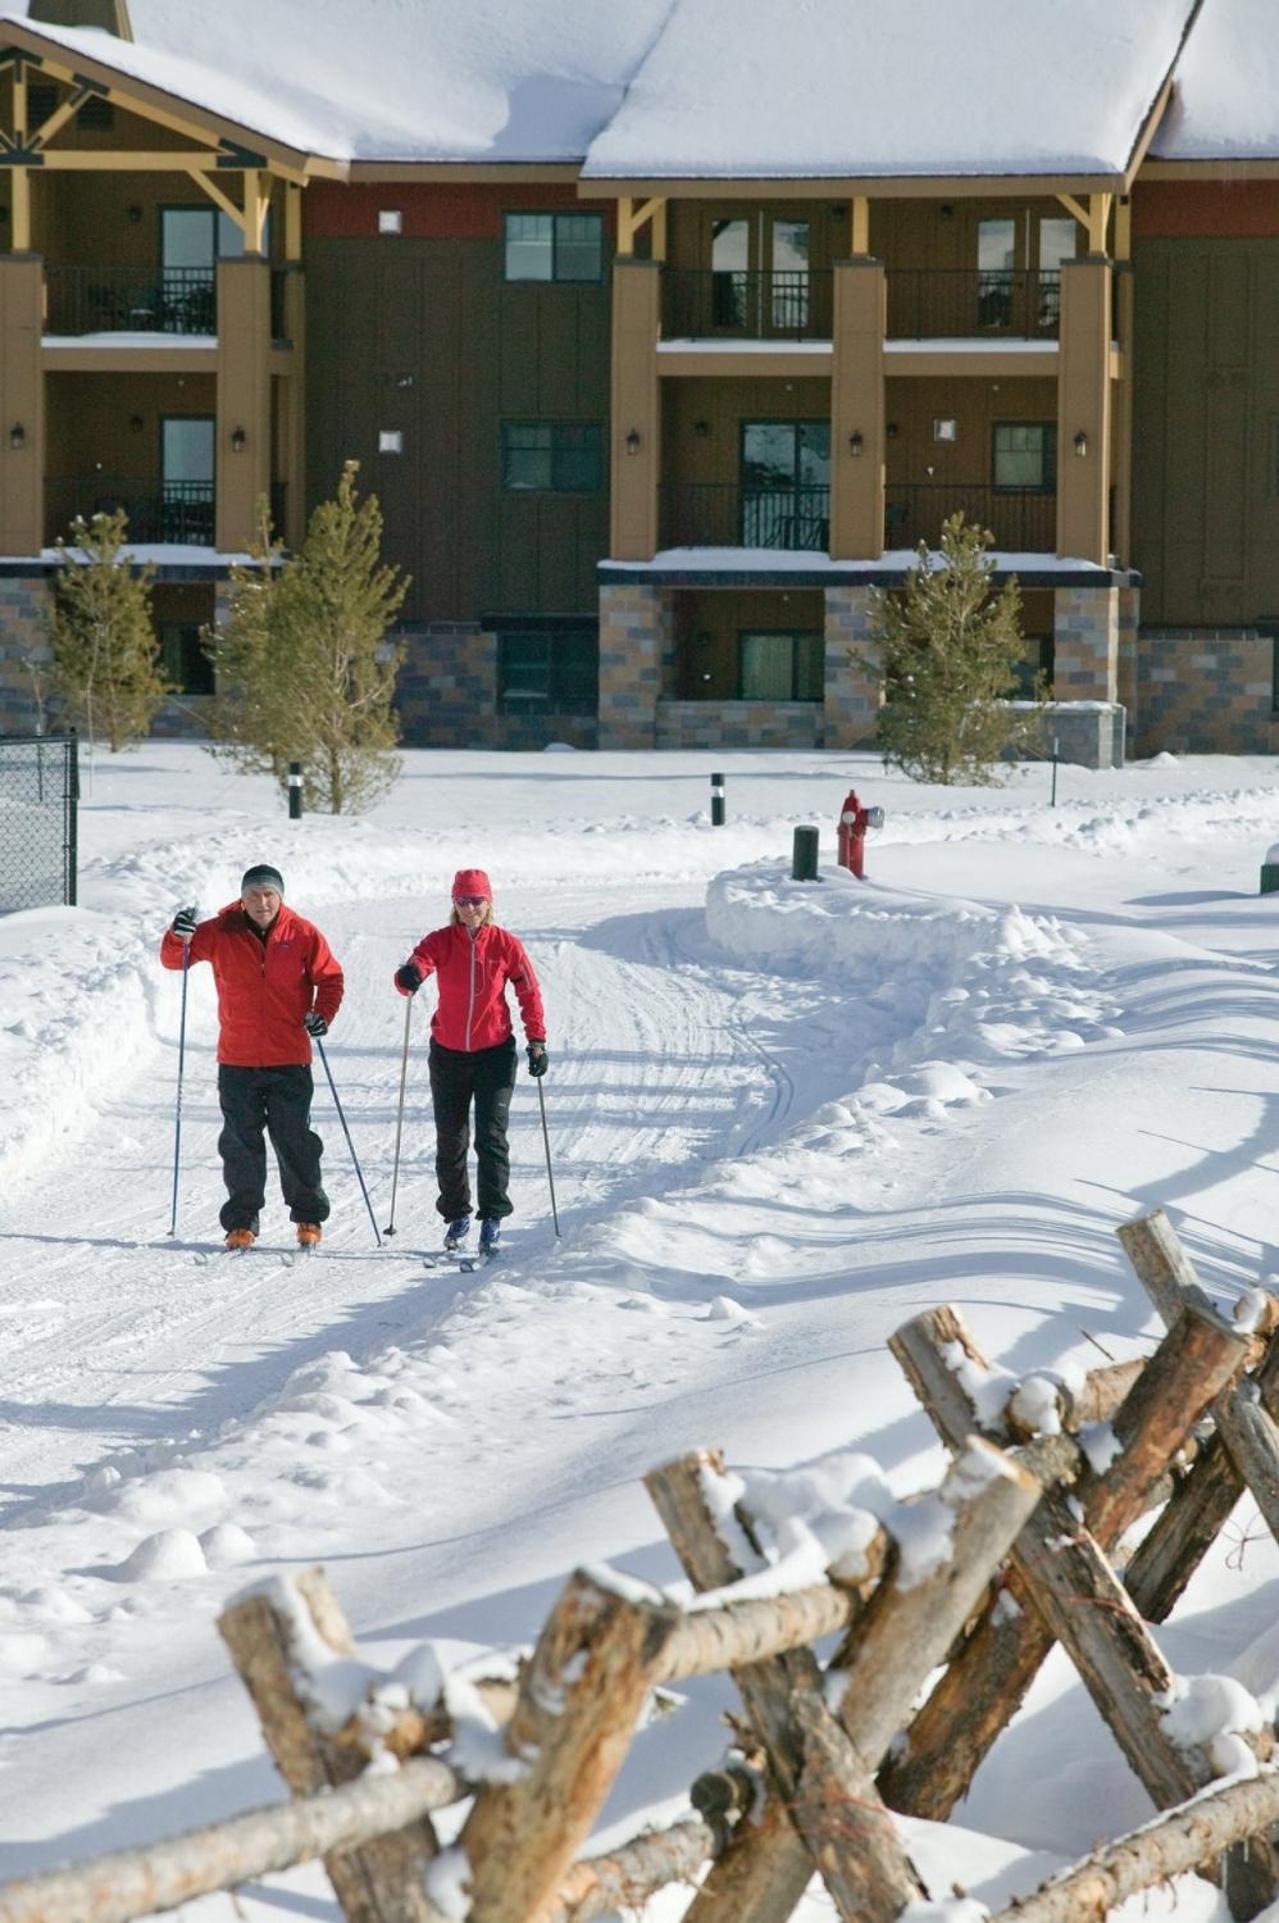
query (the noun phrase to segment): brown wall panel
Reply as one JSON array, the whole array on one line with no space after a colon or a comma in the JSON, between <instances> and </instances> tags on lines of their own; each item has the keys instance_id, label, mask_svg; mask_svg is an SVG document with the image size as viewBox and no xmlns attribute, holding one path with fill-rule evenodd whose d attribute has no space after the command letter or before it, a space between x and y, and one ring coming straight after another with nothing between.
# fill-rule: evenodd
<instances>
[{"instance_id":1,"label":"brown wall panel","mask_svg":"<svg viewBox=\"0 0 1279 1923\"><path fill-rule=\"evenodd\" d=\"M1279 237L1279 181L1234 182L1217 180L1137 183L1132 198L1132 228L1134 239L1165 237Z\"/></svg>"},{"instance_id":2,"label":"brown wall panel","mask_svg":"<svg viewBox=\"0 0 1279 1923\"><path fill-rule=\"evenodd\" d=\"M573 183L448 184L400 182L344 184L317 180L309 185L303 197L304 232L308 242L316 238L378 238L380 246L391 248L404 238L501 239L505 211L588 211L604 213L607 232L611 235L615 202L580 199ZM378 215L383 208L401 212L401 236L378 236Z\"/></svg>"},{"instance_id":3,"label":"brown wall panel","mask_svg":"<svg viewBox=\"0 0 1279 1923\"><path fill-rule=\"evenodd\" d=\"M674 597L674 623L676 642L675 685L673 692L678 699L734 700L739 698L739 636L745 630L802 631L823 632L825 620L824 594L820 589L787 590L713 590L678 592Z\"/></svg>"},{"instance_id":4,"label":"brown wall panel","mask_svg":"<svg viewBox=\"0 0 1279 1923\"><path fill-rule=\"evenodd\" d=\"M597 497L504 495L500 482L501 422L507 420L598 422L607 436L609 295L607 285L505 284L500 242L400 238L396 241L314 238L308 243L308 481L312 502L328 493L345 457L360 459L362 483L377 490L386 522L385 553L414 577L404 617L416 621L476 619L482 612L593 612L596 602L595 565L607 548L607 487ZM378 454L378 433L386 428L403 434L402 454Z\"/></svg>"},{"instance_id":5,"label":"brown wall panel","mask_svg":"<svg viewBox=\"0 0 1279 1923\"><path fill-rule=\"evenodd\" d=\"M1262 239L1156 239L1142 240L1135 249L1134 434L1133 560L1145 577L1142 614L1145 624L1233 626L1273 616L1279 609L1279 373L1279 249Z\"/></svg>"}]
</instances>

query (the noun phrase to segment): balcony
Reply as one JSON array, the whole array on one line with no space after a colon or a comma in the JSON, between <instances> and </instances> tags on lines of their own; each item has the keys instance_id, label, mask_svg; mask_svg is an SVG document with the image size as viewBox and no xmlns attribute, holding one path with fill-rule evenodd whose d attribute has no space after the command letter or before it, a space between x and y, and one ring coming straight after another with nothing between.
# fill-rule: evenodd
<instances>
[{"instance_id":1,"label":"balcony","mask_svg":"<svg viewBox=\"0 0 1279 1923\"><path fill-rule=\"evenodd\" d=\"M51 539L66 538L72 521L78 516L90 521L95 513L124 510L128 517L127 535L130 543L213 547L215 539L214 485L212 481L170 481L161 483L153 479L115 478L95 473L88 476L53 478L46 483L46 524Z\"/></svg>"},{"instance_id":2,"label":"balcony","mask_svg":"<svg viewBox=\"0 0 1279 1923\"><path fill-rule=\"evenodd\" d=\"M166 268L149 281L132 271L113 267L53 266L46 268L46 334L66 339L104 333L139 333L164 335L213 336L217 326L215 277L213 268Z\"/></svg>"},{"instance_id":3,"label":"balcony","mask_svg":"<svg viewBox=\"0 0 1279 1923\"><path fill-rule=\"evenodd\" d=\"M663 336L668 339L720 339L731 340L830 341L832 334L833 277L830 270L712 271L666 268L663 277Z\"/></svg>"},{"instance_id":4,"label":"balcony","mask_svg":"<svg viewBox=\"0 0 1279 1923\"><path fill-rule=\"evenodd\" d=\"M1060 271L973 269L890 269L887 274L887 340L1057 340L1060 321ZM711 271L668 268L663 273L663 338L669 340L782 341L831 341L833 331L833 274L831 270Z\"/></svg>"},{"instance_id":5,"label":"balcony","mask_svg":"<svg viewBox=\"0 0 1279 1923\"><path fill-rule=\"evenodd\" d=\"M668 483L661 490L662 547L707 547L764 549L826 553L829 545L829 486L821 485L763 489L736 484Z\"/></svg>"},{"instance_id":6,"label":"balcony","mask_svg":"<svg viewBox=\"0 0 1279 1923\"><path fill-rule=\"evenodd\" d=\"M1060 271L961 269L895 269L887 274L888 304L887 339L983 339L1038 340L1057 339L1060 320Z\"/></svg>"},{"instance_id":7,"label":"balcony","mask_svg":"<svg viewBox=\"0 0 1279 1923\"><path fill-rule=\"evenodd\" d=\"M934 550L939 546L942 521L956 512L962 512L968 521L992 530L996 548L1005 552L1053 554L1056 547L1056 495L1042 490L995 488L987 484L934 483L889 485L886 500L885 547L891 549L915 548L922 541Z\"/></svg>"}]
</instances>

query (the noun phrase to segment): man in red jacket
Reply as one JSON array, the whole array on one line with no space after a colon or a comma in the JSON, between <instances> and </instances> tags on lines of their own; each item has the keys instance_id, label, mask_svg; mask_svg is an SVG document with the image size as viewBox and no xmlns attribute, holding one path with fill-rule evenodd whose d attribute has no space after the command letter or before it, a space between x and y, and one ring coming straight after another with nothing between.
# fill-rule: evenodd
<instances>
[{"instance_id":1,"label":"man in red jacket","mask_svg":"<svg viewBox=\"0 0 1279 1923\"><path fill-rule=\"evenodd\" d=\"M224 1125L218 1143L228 1196L220 1212L228 1249L250 1248L258 1234L266 1180L264 1132L269 1133L278 1164L283 1194L302 1247L317 1245L331 1208L321 1184L322 1141L310 1128L312 1037L323 1037L342 1003L344 976L320 930L283 904L283 881L277 869L261 863L244 872L240 897L211 919L197 923L194 907L181 909L161 942L161 964L175 971L205 959L212 965L219 1010L218 1087Z\"/></svg>"}]
</instances>

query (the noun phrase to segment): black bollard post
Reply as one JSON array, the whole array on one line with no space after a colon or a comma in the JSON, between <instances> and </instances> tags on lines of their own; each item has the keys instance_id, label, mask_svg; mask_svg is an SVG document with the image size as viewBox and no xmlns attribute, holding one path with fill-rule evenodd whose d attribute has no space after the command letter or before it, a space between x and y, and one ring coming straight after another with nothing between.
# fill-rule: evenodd
<instances>
[{"instance_id":1,"label":"black bollard post","mask_svg":"<svg viewBox=\"0 0 1279 1923\"><path fill-rule=\"evenodd\" d=\"M797 826L793 833L792 879L798 881L818 881L818 864L819 830L814 826Z\"/></svg>"},{"instance_id":2,"label":"black bollard post","mask_svg":"<svg viewBox=\"0 0 1279 1923\"><path fill-rule=\"evenodd\" d=\"M1059 757L1059 738L1054 736L1052 744L1052 768L1050 806L1055 808L1057 799L1057 781Z\"/></svg>"},{"instance_id":3,"label":"black bollard post","mask_svg":"<svg viewBox=\"0 0 1279 1923\"><path fill-rule=\"evenodd\" d=\"M290 820L298 820L302 818L303 786L302 770L300 762L294 761L289 764L288 785L288 811Z\"/></svg>"},{"instance_id":4,"label":"black bollard post","mask_svg":"<svg viewBox=\"0 0 1279 1923\"><path fill-rule=\"evenodd\" d=\"M721 826L725 824L725 778L723 774L714 772L710 776L711 788L711 821L713 826Z\"/></svg>"}]
</instances>

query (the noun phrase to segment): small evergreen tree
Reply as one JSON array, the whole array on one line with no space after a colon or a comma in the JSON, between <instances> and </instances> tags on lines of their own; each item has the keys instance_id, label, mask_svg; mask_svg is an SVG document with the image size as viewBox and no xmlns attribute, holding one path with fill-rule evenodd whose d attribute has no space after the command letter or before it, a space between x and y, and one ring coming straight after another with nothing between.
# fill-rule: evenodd
<instances>
[{"instance_id":1,"label":"small evergreen tree","mask_svg":"<svg viewBox=\"0 0 1279 1923\"><path fill-rule=\"evenodd\" d=\"M252 566L234 569L230 616L206 641L219 681L212 726L220 750L244 770L271 772L284 786L290 761L301 763L304 805L334 813L361 811L385 791L398 774L398 724L391 703L404 650L386 639L409 586L408 578L380 558L383 521L375 495L358 500L355 485L358 462L345 464L335 497L314 510L302 548L291 560L273 540L265 510Z\"/></svg>"},{"instance_id":2,"label":"small evergreen tree","mask_svg":"<svg viewBox=\"0 0 1279 1923\"><path fill-rule=\"evenodd\" d=\"M64 564L57 581L47 627L52 657L51 681L71 717L86 730L91 748L99 730L107 736L112 754L145 734L169 691L160 663L151 610L152 567L137 567L121 557L128 536L125 511L95 514L89 523L78 517L71 525L71 543L59 540L58 547Z\"/></svg>"},{"instance_id":3,"label":"small evergreen tree","mask_svg":"<svg viewBox=\"0 0 1279 1923\"><path fill-rule=\"evenodd\" d=\"M878 739L885 761L920 779L940 783L986 784L995 778L1000 759L1037 744L1042 731L1042 678L1035 677L1031 707L1007 705L1017 692L1017 669L1030 652L1020 625L1021 599L1013 578L996 595L990 586L992 534L956 513L942 527L940 561L921 542L916 565L902 590L873 590L872 619L877 639L876 654L858 657L863 668L884 675L887 696L878 721Z\"/></svg>"}]
</instances>

